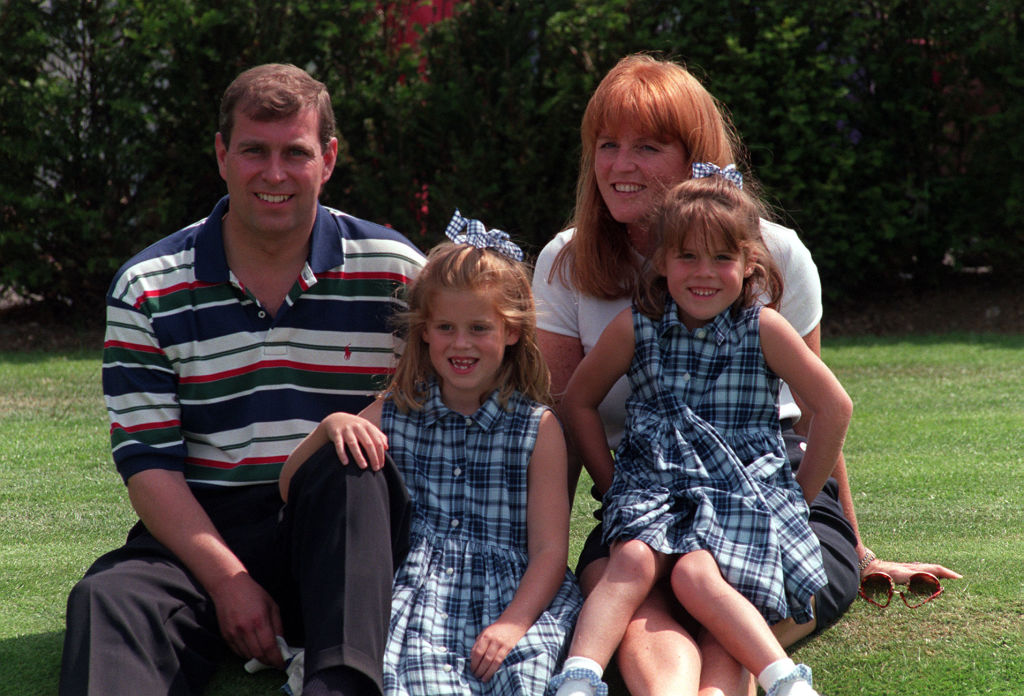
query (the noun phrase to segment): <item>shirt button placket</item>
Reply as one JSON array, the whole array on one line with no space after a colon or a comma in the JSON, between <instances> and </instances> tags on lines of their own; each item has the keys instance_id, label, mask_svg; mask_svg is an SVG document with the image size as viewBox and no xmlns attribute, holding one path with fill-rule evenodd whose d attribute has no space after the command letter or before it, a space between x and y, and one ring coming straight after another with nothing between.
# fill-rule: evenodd
<instances>
[{"instance_id":1,"label":"shirt button placket","mask_svg":"<svg viewBox=\"0 0 1024 696\"><path fill-rule=\"evenodd\" d=\"M462 428L457 429L462 431L456 434L457 440L457 447L453 450L456 454L452 474L452 488L456 493L453 498L453 503L451 511L452 517L449 523L450 528L453 532L460 527L461 523L460 517L464 515L463 503L465 496L464 488L467 484L463 475L468 440L470 436L469 431L473 423L473 419L467 416L462 421Z\"/></svg>"}]
</instances>

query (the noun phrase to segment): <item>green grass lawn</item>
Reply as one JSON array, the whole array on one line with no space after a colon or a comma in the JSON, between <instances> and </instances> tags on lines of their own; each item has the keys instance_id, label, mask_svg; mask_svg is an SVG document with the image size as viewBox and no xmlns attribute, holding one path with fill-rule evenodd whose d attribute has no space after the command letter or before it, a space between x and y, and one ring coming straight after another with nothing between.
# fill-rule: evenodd
<instances>
[{"instance_id":1,"label":"green grass lawn","mask_svg":"<svg viewBox=\"0 0 1024 696\"><path fill-rule=\"evenodd\" d=\"M914 611L897 600L884 612L858 600L846 617L821 637L797 647L796 658L811 665L821 692L833 696L860 694L1018 694L1024 692L1024 428L1024 336L945 336L835 340L826 345L825 356L855 401L855 415L845 447L861 530L867 544L883 559L937 561L964 574L963 580L945 582L946 594ZM0 353L0 468L4 503L0 507L0 691L28 696L56 694L66 595L96 556L120 543L134 518L108 452L107 423L102 402L98 351L43 353ZM282 680L277 674L242 675L240 661L221 670L209 694L273 694ZM589 527L592 504L582 481L572 524L572 555L576 554Z\"/></svg>"}]
</instances>

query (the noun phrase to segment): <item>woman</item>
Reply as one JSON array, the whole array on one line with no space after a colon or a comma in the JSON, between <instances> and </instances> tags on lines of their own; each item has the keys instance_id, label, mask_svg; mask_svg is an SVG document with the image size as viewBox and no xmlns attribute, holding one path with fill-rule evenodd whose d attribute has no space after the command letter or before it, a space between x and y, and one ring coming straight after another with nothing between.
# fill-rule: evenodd
<instances>
[{"instance_id":1,"label":"woman","mask_svg":"<svg viewBox=\"0 0 1024 696\"><path fill-rule=\"evenodd\" d=\"M718 102L682 66L641 54L625 57L605 76L589 102L581 127L582 150L574 223L545 246L537 261L533 285L538 310L539 344L551 371L552 391L558 399L583 355L593 347L608 322L629 303L642 260L651 252L645 219L666 188L689 176L693 162L711 162L723 167L740 159L739 140ZM634 616L618 649L618 665L632 696L675 693L748 694L751 678L709 637L680 612L670 594L655 589ZM878 558L860 541L843 459L840 455L830 481L811 505L811 525L820 542L829 583L815 598L815 620L804 624L785 621L775 627L781 644L788 645L835 622L855 599L861 574L881 570L904 582L912 572L926 570L941 577L960 577L943 566L886 562ZM793 230L762 220L761 235L784 276L785 290L779 309L813 351L820 356L821 283L810 255ZM813 414L801 415L798 397L785 388L780 400L780 414L793 467L799 464L801 433L806 433ZM585 594L594 587L608 561L599 526L589 538L576 570ZM610 447L617 445L624 422L628 387L623 378L609 393L600 408ZM575 490L578 462L570 473L570 490ZM601 495L608 483L600 480L596 494ZM754 186L747 176L744 188Z\"/></svg>"}]
</instances>

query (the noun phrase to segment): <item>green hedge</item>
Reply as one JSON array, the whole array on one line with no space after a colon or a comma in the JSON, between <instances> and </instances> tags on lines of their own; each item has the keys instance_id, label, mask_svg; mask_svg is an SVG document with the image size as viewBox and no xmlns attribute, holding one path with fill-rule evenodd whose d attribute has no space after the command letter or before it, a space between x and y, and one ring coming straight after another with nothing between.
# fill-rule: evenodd
<instances>
[{"instance_id":1,"label":"green hedge","mask_svg":"<svg viewBox=\"0 0 1024 696\"><path fill-rule=\"evenodd\" d=\"M92 309L117 266L142 246L206 214L223 191L211 148L220 93L240 70L257 63L286 60L307 68L331 87L342 138L340 166L325 191L324 202L401 229L425 249L438 239L453 208L507 230L534 252L570 218L579 149L578 125L587 98L603 74L625 53L649 49L685 63L729 106L756 172L778 208L811 246L832 301L910 277L919 283L938 283L959 264L988 266L1005 273L1024 260L1024 175L1015 164L1024 160L1021 53L1022 16L1015 0L979 2L729 1L461 2L454 17L424 30L417 52L397 44L403 8L416 3L303 1L230 4L180 0L34 3L15 0L0 7L0 263L0 287Z\"/></svg>"}]
</instances>

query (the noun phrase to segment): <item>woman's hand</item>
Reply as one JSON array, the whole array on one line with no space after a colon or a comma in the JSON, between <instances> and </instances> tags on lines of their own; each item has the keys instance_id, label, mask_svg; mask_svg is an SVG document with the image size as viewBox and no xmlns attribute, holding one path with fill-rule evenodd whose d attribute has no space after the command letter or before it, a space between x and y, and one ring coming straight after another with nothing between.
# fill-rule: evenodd
<instances>
[{"instance_id":1,"label":"woman's hand","mask_svg":"<svg viewBox=\"0 0 1024 696\"><path fill-rule=\"evenodd\" d=\"M906 585L911 575L920 572L927 572L939 578L952 579L961 579L962 575L939 564L915 562L900 562L888 561L875 557L861 572L861 577L874 572L884 572L893 578L893 583Z\"/></svg>"},{"instance_id":2,"label":"woman's hand","mask_svg":"<svg viewBox=\"0 0 1024 696\"><path fill-rule=\"evenodd\" d=\"M486 682L496 673L506 656L526 632L524 628L511 622L507 622L499 620L484 629L477 638L472 649L470 666L473 673L482 681Z\"/></svg>"}]
</instances>

